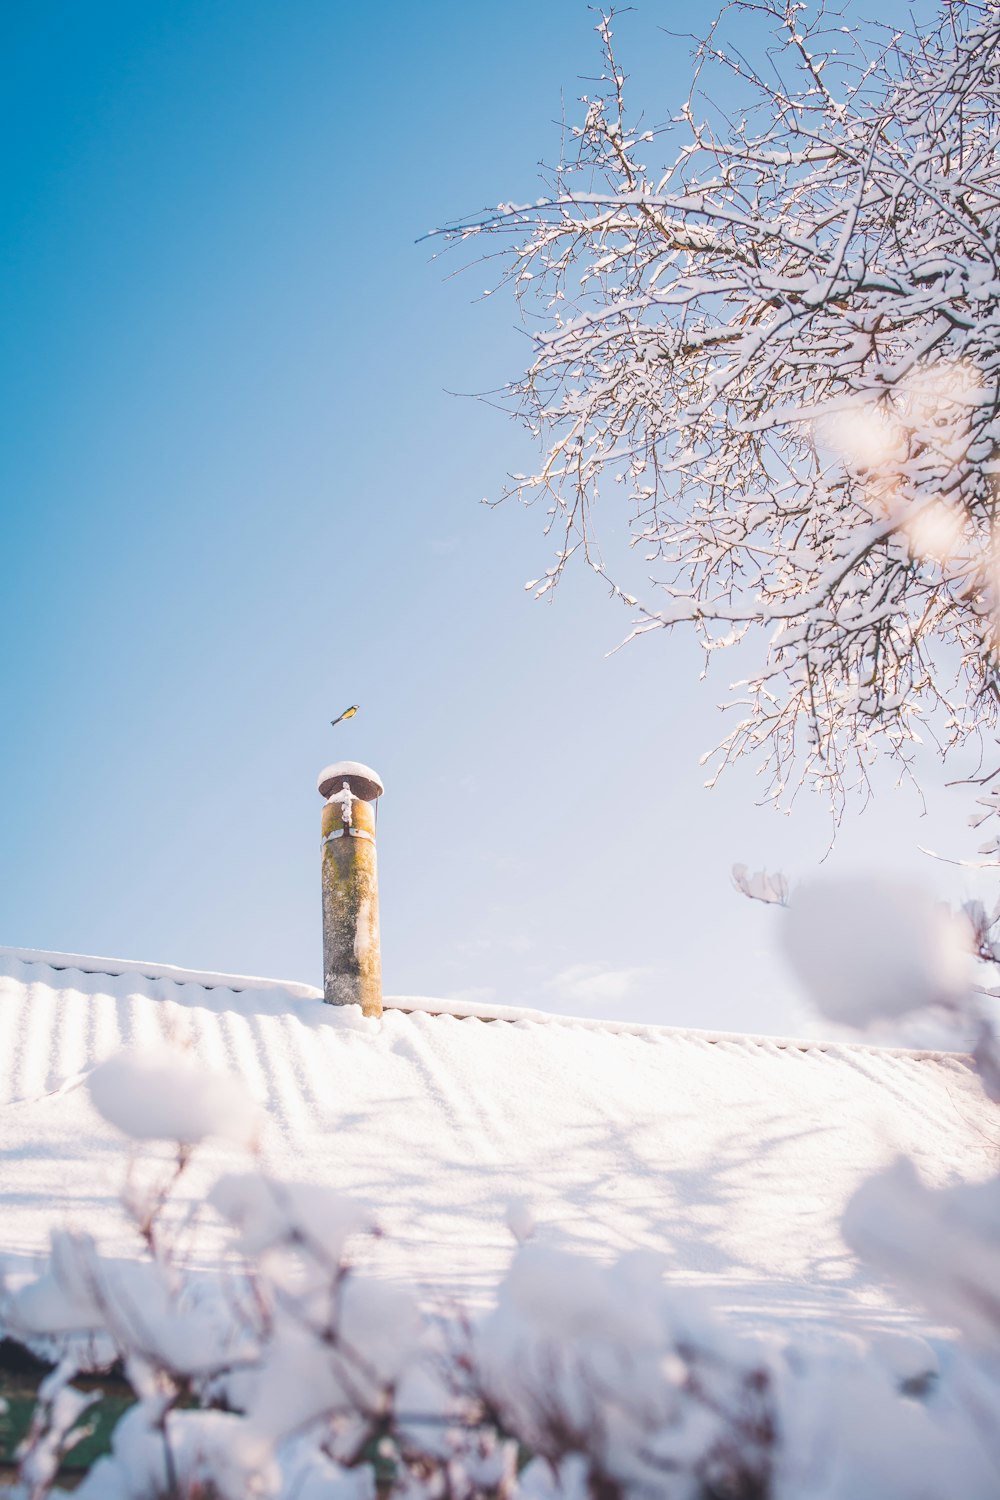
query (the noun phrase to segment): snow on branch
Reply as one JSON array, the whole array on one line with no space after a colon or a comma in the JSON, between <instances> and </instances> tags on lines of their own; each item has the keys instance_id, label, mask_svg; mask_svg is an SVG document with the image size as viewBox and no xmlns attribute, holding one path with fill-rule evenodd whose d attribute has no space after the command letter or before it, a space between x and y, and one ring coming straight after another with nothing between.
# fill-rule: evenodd
<instances>
[{"instance_id":1,"label":"snow on branch","mask_svg":"<svg viewBox=\"0 0 1000 1500\"><path fill-rule=\"evenodd\" d=\"M749 898L767 904L788 905L790 887L787 878L779 872L771 874L764 870L751 873L746 865L736 863L732 868L732 878L738 890Z\"/></svg>"},{"instance_id":2,"label":"snow on branch","mask_svg":"<svg viewBox=\"0 0 1000 1500\"><path fill-rule=\"evenodd\" d=\"M838 800L881 750L908 762L926 724L946 750L997 722L997 511L1000 444L1000 15L992 4L950 3L925 36L850 28L828 7L736 0L697 49L691 98L649 101L671 127L649 132L635 113L607 17L599 22L603 72L544 195L442 232L457 240L498 238L506 282L536 321L530 365L509 389L512 405L546 450L535 472L513 478L510 494L544 497L558 550L542 586L550 591L573 556L582 555L623 600L635 602L602 558L600 512L610 481L621 484L632 543L651 575L634 633L679 626L696 632L706 650L742 648L736 720L718 747L720 767L743 755L761 761L777 799L807 779ZM734 114L712 106L712 80L722 72L741 102ZM740 21L740 43L726 41L725 14Z\"/></svg>"},{"instance_id":3,"label":"snow on branch","mask_svg":"<svg viewBox=\"0 0 1000 1500\"><path fill-rule=\"evenodd\" d=\"M957 915L919 886L874 877L827 878L804 884L796 892L782 928L784 954L820 1014L837 1023L863 1027L927 1009L961 1012L971 999L971 926L964 915Z\"/></svg>"},{"instance_id":4,"label":"snow on branch","mask_svg":"<svg viewBox=\"0 0 1000 1500\"><path fill-rule=\"evenodd\" d=\"M988 1098L1000 1103L1000 1025L987 1002L1000 996L1000 987L974 983L974 960L991 969L1000 963L1000 903L988 910L980 901L967 900L957 912L915 883L875 876L827 877L804 883L790 897L784 877L747 876L744 866L736 866L733 878L745 895L786 907L780 935L784 956L815 1010L833 1024L860 1030L895 1031L900 1021L915 1020L919 1031L930 1027L944 1046L970 1052Z\"/></svg>"}]
</instances>

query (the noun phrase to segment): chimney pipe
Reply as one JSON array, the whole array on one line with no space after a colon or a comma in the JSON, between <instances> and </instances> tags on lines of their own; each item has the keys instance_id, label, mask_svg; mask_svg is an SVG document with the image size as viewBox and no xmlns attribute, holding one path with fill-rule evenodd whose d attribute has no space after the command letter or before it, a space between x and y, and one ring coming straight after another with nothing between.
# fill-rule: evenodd
<instances>
[{"instance_id":1,"label":"chimney pipe","mask_svg":"<svg viewBox=\"0 0 1000 1500\"><path fill-rule=\"evenodd\" d=\"M327 1004L360 1004L365 1016L382 1016L381 972L374 803L384 790L380 777L372 769L354 761L341 761L325 768L318 777L318 790L325 800L322 816L322 867L324 998Z\"/></svg>"}]
</instances>

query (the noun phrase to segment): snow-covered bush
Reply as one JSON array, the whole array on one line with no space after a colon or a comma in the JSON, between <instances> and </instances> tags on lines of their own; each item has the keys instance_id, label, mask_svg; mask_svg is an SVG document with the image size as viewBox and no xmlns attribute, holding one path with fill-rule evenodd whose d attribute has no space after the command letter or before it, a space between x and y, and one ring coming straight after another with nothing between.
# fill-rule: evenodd
<instances>
[{"instance_id":1,"label":"snow-covered bush","mask_svg":"<svg viewBox=\"0 0 1000 1500\"><path fill-rule=\"evenodd\" d=\"M86 1424L92 1397L73 1388L75 1374L119 1360L136 1400L115 1428L110 1455L97 1461L76 1492L82 1500L443 1500L947 1500L992 1500L1000 1484L1000 1384L987 1361L1000 1345L1000 1322L980 1329L975 1308L1000 1288L1000 1188L932 1196L901 1167L888 1183L863 1188L847 1216L850 1241L976 1339L973 1353L953 1353L946 1379L924 1341L899 1335L865 1349L843 1340L809 1350L736 1335L688 1288L672 1289L659 1258L643 1251L606 1266L536 1243L523 1204L511 1213L519 1241L490 1313L478 1319L430 1314L410 1290L357 1269L366 1238L378 1232L371 1210L320 1187L276 1180L265 1171L254 1148L253 1112L234 1080L200 1072L188 1056L121 1053L91 1075L91 1099L135 1142L174 1133L182 1140L168 1183L140 1192L130 1171L123 1203L135 1222L140 1257L128 1264L108 1257L87 1236L59 1231L38 1275L4 1287L2 1321L21 1340L58 1352L58 1363L41 1387L14 1494L36 1500L54 1493L60 1458ZM209 1202L229 1230L230 1260L213 1276L185 1269L170 1198L203 1137L218 1130L246 1142L247 1168L218 1178ZM943 1267L939 1234L962 1241Z\"/></svg>"},{"instance_id":2,"label":"snow-covered bush","mask_svg":"<svg viewBox=\"0 0 1000 1500\"><path fill-rule=\"evenodd\" d=\"M176 1165L165 1182L141 1192L130 1170L123 1199L146 1255L133 1264L109 1258L84 1234L57 1231L45 1269L4 1292L3 1321L21 1339L61 1350L60 1362L43 1386L21 1465L26 1495L44 1497L91 1401L70 1384L79 1369L119 1360L137 1399L114 1433L111 1455L97 1462L78 1492L82 1500L273 1496L366 1500L377 1492L415 1499L557 1494L757 1497L769 1493L776 1428L768 1358L729 1336L666 1287L659 1262L632 1256L607 1269L526 1243L516 1249L493 1314L479 1324L430 1317L408 1290L355 1270L351 1252L378 1230L369 1210L321 1187L270 1178L253 1155L253 1111L234 1080L202 1072L188 1055L168 1052L118 1054L90 1075L90 1097L100 1112L136 1142L178 1137ZM213 1279L183 1269L171 1231L170 1198L201 1138L220 1132L248 1143L248 1170L219 1177L208 1200L230 1230L231 1266Z\"/></svg>"}]
</instances>

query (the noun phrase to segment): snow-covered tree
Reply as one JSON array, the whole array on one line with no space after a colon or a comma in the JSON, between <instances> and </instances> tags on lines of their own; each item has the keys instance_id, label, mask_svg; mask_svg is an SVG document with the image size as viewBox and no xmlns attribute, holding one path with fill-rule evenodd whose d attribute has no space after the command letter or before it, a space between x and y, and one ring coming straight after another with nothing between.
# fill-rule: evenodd
<instances>
[{"instance_id":1,"label":"snow-covered tree","mask_svg":"<svg viewBox=\"0 0 1000 1500\"><path fill-rule=\"evenodd\" d=\"M946 751L995 726L1000 693L997 653L998 551L996 518L1000 464L1000 15L997 4L952 0L923 35L852 25L826 7L786 0L734 0L695 51L695 82L687 102L655 100L669 124L651 127L633 110L607 16L598 25L606 66L538 200L500 208L446 232L454 238L499 237L504 278L535 322L530 365L509 393L542 450L535 473L514 476L509 492L528 500L544 495L558 551L536 590L549 591L578 552L637 614L633 633L691 625L707 651L741 647L735 718L718 748L719 767L744 754L763 761L776 799L808 779L839 799L882 749L908 763L915 740L928 733ZM612 482L651 579L647 598L601 553L599 512Z\"/></svg>"}]
</instances>

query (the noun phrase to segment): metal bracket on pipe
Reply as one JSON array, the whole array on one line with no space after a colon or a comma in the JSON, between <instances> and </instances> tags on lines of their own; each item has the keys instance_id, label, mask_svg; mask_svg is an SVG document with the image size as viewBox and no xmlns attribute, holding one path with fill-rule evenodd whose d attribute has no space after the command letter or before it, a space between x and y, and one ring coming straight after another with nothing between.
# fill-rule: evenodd
<instances>
[{"instance_id":1,"label":"metal bracket on pipe","mask_svg":"<svg viewBox=\"0 0 1000 1500\"><path fill-rule=\"evenodd\" d=\"M325 845L336 839L342 838L348 833L350 837L364 839L374 842L374 836L367 831L353 827L343 827L333 830L322 838L322 843Z\"/></svg>"}]
</instances>

